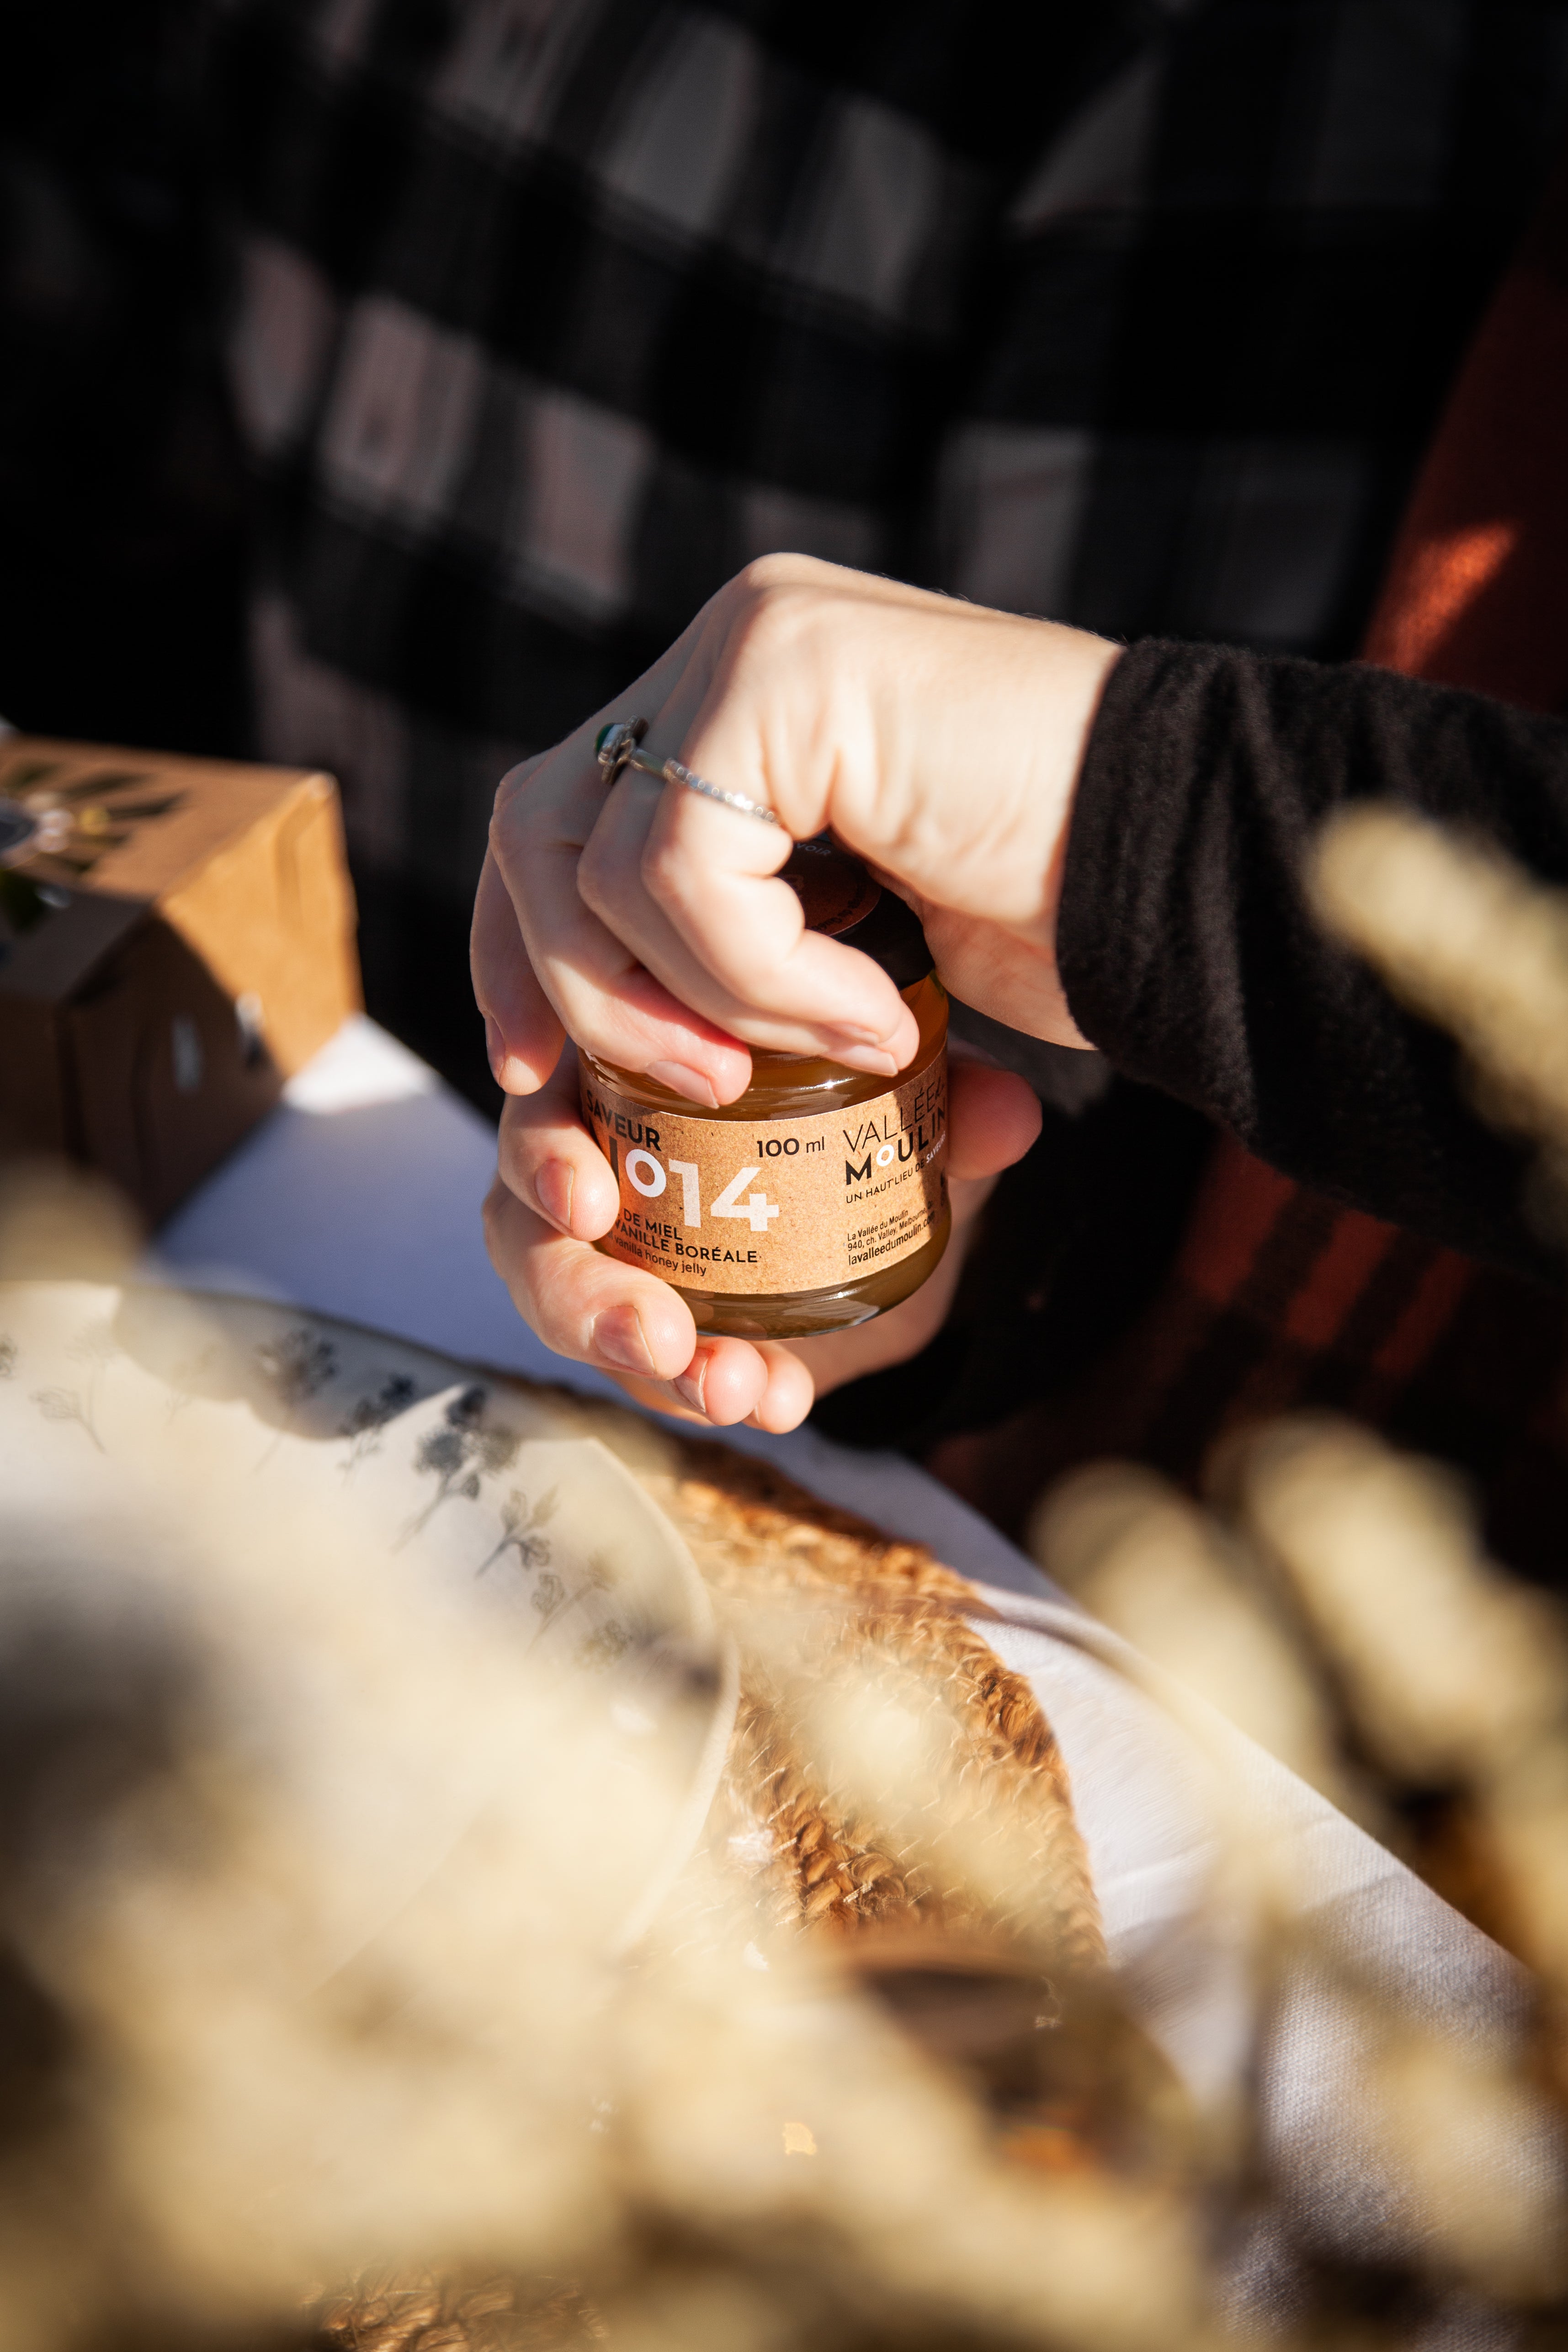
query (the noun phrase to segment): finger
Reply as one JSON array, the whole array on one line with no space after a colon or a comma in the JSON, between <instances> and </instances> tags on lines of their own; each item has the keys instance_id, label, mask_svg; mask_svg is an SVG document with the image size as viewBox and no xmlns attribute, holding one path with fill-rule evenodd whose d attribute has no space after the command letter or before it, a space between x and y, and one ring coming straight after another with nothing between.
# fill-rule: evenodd
<instances>
[{"instance_id":1,"label":"finger","mask_svg":"<svg viewBox=\"0 0 1568 2352\"><path fill-rule=\"evenodd\" d=\"M584 1242L597 1241L611 1231L620 1212L620 1195L616 1176L580 1116L577 1055L569 1049L548 1083L533 1096L509 1101L503 1108L498 1135L498 1174L508 1189L559 1232Z\"/></svg>"},{"instance_id":2,"label":"finger","mask_svg":"<svg viewBox=\"0 0 1568 2352\"><path fill-rule=\"evenodd\" d=\"M664 1382L618 1372L612 1375L632 1401L641 1408L690 1424L723 1427L751 1420L751 1404L759 1398L767 1383L768 1369L758 1350L747 1343L722 1341L700 1344L685 1374ZM732 1372L745 1371L746 1377L731 1379L720 1393L721 1384L708 1385L713 1360L718 1350L732 1348L738 1351Z\"/></svg>"},{"instance_id":3,"label":"finger","mask_svg":"<svg viewBox=\"0 0 1568 2352\"><path fill-rule=\"evenodd\" d=\"M713 678L730 657L733 619L745 602L734 583L706 605L674 647L623 695L531 770L516 770L498 797L491 840L538 976L564 1029L620 1066L656 1075L661 1059L672 1066L665 1082L696 1100L727 1104L743 1089L728 1017L750 1009L744 989L716 994L666 924L650 956L629 947L581 883L583 849L605 808L602 782L593 754L593 740L603 719L655 713L656 728L678 743L710 698ZM787 1025L769 1034L747 1028L741 1033L779 1050L815 1051L890 1076L912 1053L917 1031L888 980L874 968L806 935L775 1013ZM782 886L769 895L770 920L800 943L804 929L791 893ZM791 986L810 1024L821 999L846 1008L815 1035L803 1029ZM633 813L641 793L627 781L612 798L613 819ZM685 1034L671 1034L679 1007L690 1004ZM776 856L788 849L773 836ZM832 566L810 570L835 577Z\"/></svg>"},{"instance_id":4,"label":"finger","mask_svg":"<svg viewBox=\"0 0 1568 2352\"><path fill-rule=\"evenodd\" d=\"M580 845L603 800L602 783L586 731L580 730L519 787L499 795L491 830L491 864L500 878L534 978L559 1028L614 1066L653 1076L691 1099L712 1108L734 1100L750 1082L750 1055L737 1039L673 995L583 902L577 887ZM493 885L486 906L486 944L499 922ZM582 798L591 777L593 799Z\"/></svg>"},{"instance_id":5,"label":"finger","mask_svg":"<svg viewBox=\"0 0 1568 2352\"><path fill-rule=\"evenodd\" d=\"M486 1234L492 1259L524 1318L555 1352L613 1373L643 1403L726 1427L750 1418L768 1385L769 1369L763 1351L737 1339L698 1339L689 1311L676 1292L637 1269L621 1266L530 1209L509 1176L500 1179L486 1204ZM507 1108L530 1116L544 1107L537 1097Z\"/></svg>"},{"instance_id":6,"label":"finger","mask_svg":"<svg viewBox=\"0 0 1568 2352\"><path fill-rule=\"evenodd\" d=\"M769 1370L765 1349L737 1339L722 1338L700 1342L686 1370L671 1384L677 1400L716 1426L730 1426L749 1420L768 1385Z\"/></svg>"},{"instance_id":7,"label":"finger","mask_svg":"<svg viewBox=\"0 0 1568 2352\"><path fill-rule=\"evenodd\" d=\"M623 1265L580 1241L560 1233L497 1178L485 1205L485 1230L491 1259L523 1318L557 1354L611 1371L670 1382L686 1370L696 1349L697 1332L689 1309L677 1292L640 1269Z\"/></svg>"},{"instance_id":8,"label":"finger","mask_svg":"<svg viewBox=\"0 0 1568 2352\"><path fill-rule=\"evenodd\" d=\"M758 1015L793 1020L817 1033L818 1050L833 1050L822 1032L845 1028L904 1065L916 1042L916 1025L885 973L828 937L808 930L794 893L777 877L787 853L777 830L677 785L671 785L653 809L633 894L624 869L605 876L605 887L618 892L615 927L669 985L726 1018L744 1035ZM883 767L881 742L868 734L862 695L842 696L833 652L838 631L823 627L821 594L846 577L827 567L803 568L791 560L789 583L763 583L760 604L741 606L714 655L706 690L694 713L687 696L676 697L649 730L650 750L664 750L665 731L682 726L679 760L713 783L776 809L785 834L809 838L832 821L849 775L875 781ZM637 931L628 927L639 897L658 912L684 951L680 963L666 962L664 941L649 918ZM706 992L695 995L691 965L709 975ZM591 856L584 867L589 896L597 886Z\"/></svg>"},{"instance_id":9,"label":"finger","mask_svg":"<svg viewBox=\"0 0 1568 2352\"><path fill-rule=\"evenodd\" d=\"M580 858L577 886L585 903L671 992L729 1032L765 1050L829 1057L875 1075L893 1076L915 1051L919 1027L890 979L868 959L807 928L798 894L776 875L792 845L776 830L708 803L677 784L661 788L644 777L627 777L608 799ZM706 829L712 840L685 841L678 855L693 862L676 875L659 846L671 799L695 803L697 835Z\"/></svg>"},{"instance_id":10,"label":"finger","mask_svg":"<svg viewBox=\"0 0 1568 2352\"><path fill-rule=\"evenodd\" d=\"M747 1415L749 1424L773 1433L784 1433L799 1426L808 1416L816 1392L808 1362L789 1345L781 1342L762 1342L754 1350L767 1367L767 1387Z\"/></svg>"},{"instance_id":11,"label":"finger","mask_svg":"<svg viewBox=\"0 0 1568 2352\"><path fill-rule=\"evenodd\" d=\"M1041 1106L1031 1087L1016 1074L954 1055L949 1066L949 1119L948 1175L953 1181L990 1177L1023 1158L1038 1139L1042 1126Z\"/></svg>"},{"instance_id":12,"label":"finger","mask_svg":"<svg viewBox=\"0 0 1568 2352\"><path fill-rule=\"evenodd\" d=\"M558 1061L565 1032L534 973L509 896L494 859L486 855L476 893L470 943L471 972L476 1001L485 1019L488 1058L497 1084L510 1095L528 1095L542 1085Z\"/></svg>"}]
</instances>

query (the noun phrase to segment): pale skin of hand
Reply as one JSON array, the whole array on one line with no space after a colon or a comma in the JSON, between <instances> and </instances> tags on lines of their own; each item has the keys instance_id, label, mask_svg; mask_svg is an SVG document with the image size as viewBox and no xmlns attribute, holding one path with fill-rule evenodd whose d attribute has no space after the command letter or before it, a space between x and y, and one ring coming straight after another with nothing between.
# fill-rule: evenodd
<instances>
[{"instance_id":1,"label":"pale skin of hand","mask_svg":"<svg viewBox=\"0 0 1568 2352\"><path fill-rule=\"evenodd\" d=\"M497 1178L486 1209L488 1246L521 1314L558 1352L611 1371L641 1401L715 1423L789 1429L808 1412L813 1393L916 1352L946 1318L974 1221L998 1172L1024 1153L1040 1128L1039 1105L1022 1081L991 1068L955 1062L949 1149L955 1235L938 1272L905 1304L858 1329L800 1343L701 1339L677 1290L593 1250L618 1210L614 1176L580 1118L570 1035L607 1061L672 1086L698 1109L735 1101L751 1081L750 1046L829 1057L892 1080L915 1052L915 1023L888 977L864 957L804 928L799 900L777 875L791 843L830 827L916 908L945 982L966 1002L1029 1034L1082 1046L1055 971L1055 919L1073 791L1092 719L1119 648L1087 634L982 609L800 557L769 557L729 583L653 668L555 750L514 770L500 785L473 928L473 972L497 1076L506 1092ZM650 721L645 748L775 809L780 830L631 770L607 795L592 748L603 723L639 715Z\"/></svg>"}]
</instances>

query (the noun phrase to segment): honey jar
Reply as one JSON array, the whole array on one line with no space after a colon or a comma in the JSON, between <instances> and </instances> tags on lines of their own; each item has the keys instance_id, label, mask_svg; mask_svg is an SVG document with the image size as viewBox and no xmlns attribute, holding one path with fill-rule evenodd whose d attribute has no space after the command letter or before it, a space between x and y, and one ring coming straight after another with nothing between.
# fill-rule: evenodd
<instances>
[{"instance_id":1,"label":"honey jar","mask_svg":"<svg viewBox=\"0 0 1568 2352\"><path fill-rule=\"evenodd\" d=\"M596 1246L608 1256L648 1269L681 1291L704 1334L800 1339L862 1324L912 1296L935 1270L947 1244L951 1222L946 1177L947 1002L916 917L828 836L797 845L782 873L801 898L808 926L867 954L892 978L920 1026L912 1063L894 1082L829 1061L755 1050L751 1085L734 1104L697 1113L685 1097L580 1050L583 1117L618 1176L622 1206L614 1227Z\"/></svg>"}]
</instances>

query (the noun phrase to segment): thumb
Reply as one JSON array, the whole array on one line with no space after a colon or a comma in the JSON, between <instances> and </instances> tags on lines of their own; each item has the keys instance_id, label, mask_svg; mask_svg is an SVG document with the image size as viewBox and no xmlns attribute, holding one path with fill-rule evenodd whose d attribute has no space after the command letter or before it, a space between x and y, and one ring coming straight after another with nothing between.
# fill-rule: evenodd
<instances>
[{"instance_id":1,"label":"thumb","mask_svg":"<svg viewBox=\"0 0 1568 2352\"><path fill-rule=\"evenodd\" d=\"M948 1174L955 1181L992 1176L1020 1160L1039 1138L1042 1123L1041 1105L1030 1086L1015 1074L979 1062L955 1058L950 1065Z\"/></svg>"}]
</instances>

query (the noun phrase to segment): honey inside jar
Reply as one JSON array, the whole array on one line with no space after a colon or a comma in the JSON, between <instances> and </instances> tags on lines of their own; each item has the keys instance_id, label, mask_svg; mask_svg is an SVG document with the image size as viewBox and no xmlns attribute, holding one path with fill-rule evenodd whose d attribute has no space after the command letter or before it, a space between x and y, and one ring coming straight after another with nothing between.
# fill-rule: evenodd
<instances>
[{"instance_id":1,"label":"honey inside jar","mask_svg":"<svg viewBox=\"0 0 1568 2352\"><path fill-rule=\"evenodd\" d=\"M614 1229L596 1245L606 1255L653 1272L680 1290L702 1332L751 1338L805 1338L864 1323L912 1295L937 1266L952 1223L946 1171L947 1002L915 915L852 858L826 839L798 845L783 872L801 898L809 926L870 954L894 981L919 1024L919 1042L910 1064L893 1081L824 1060L754 1051L752 1084L734 1104L696 1113L687 1097L580 1050L583 1116L618 1175L622 1206Z\"/></svg>"}]
</instances>

